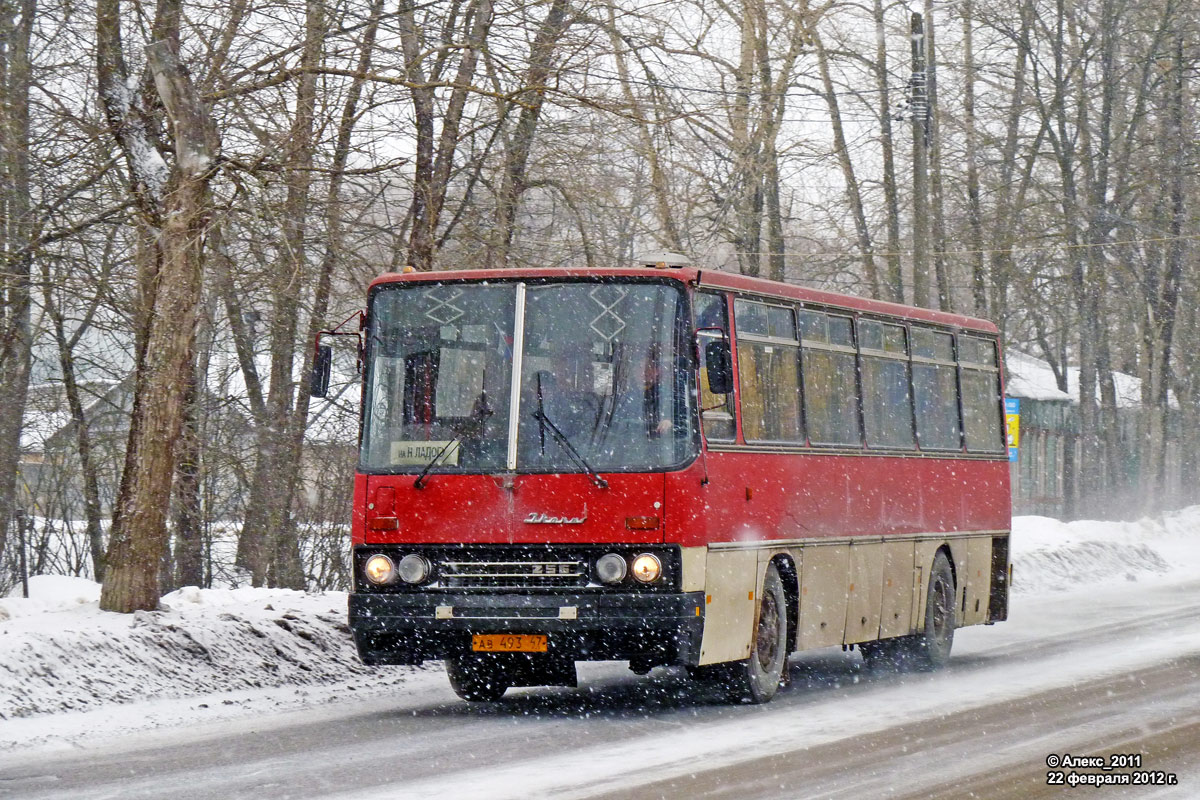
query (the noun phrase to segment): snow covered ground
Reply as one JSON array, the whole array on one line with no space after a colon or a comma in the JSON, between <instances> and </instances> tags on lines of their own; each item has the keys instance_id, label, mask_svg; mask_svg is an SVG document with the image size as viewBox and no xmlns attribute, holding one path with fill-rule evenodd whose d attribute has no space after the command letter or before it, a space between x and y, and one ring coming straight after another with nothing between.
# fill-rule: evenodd
<instances>
[{"instance_id":1,"label":"snow covered ground","mask_svg":"<svg viewBox=\"0 0 1200 800\"><path fill-rule=\"evenodd\" d=\"M200 590L188 587L164 597L162 611L121 616L97 610L98 586L79 579L45 576L32 580L30 600L15 597L0 600L0 752L88 743L121 734L236 719L260 718L268 713L340 703L386 690L389 704L448 690L440 667L367 669L358 663L345 626L344 593L307 594L281 590ZM1200 579L1200 506L1155 519L1126 523L1088 522L1065 523L1041 517L1020 517L1013 520L1014 623L1023 607L1050 607L1058 594L1075 602L1084 595L1101 609L1107 598L1118 605L1138 584L1160 586ZM962 631L966 654L972 653L972 641L1002 641L1010 638L1003 627ZM1036 683L1039 675L1024 676Z\"/></svg>"}]
</instances>

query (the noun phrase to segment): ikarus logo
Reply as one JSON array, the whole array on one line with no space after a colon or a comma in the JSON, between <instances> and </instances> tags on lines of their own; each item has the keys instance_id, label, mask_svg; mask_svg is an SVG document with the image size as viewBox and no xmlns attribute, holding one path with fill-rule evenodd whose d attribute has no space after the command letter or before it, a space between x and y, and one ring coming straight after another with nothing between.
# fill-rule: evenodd
<instances>
[{"instance_id":1,"label":"ikarus logo","mask_svg":"<svg viewBox=\"0 0 1200 800\"><path fill-rule=\"evenodd\" d=\"M549 515L543 512L532 512L523 520L527 524L572 525L583 524L587 519L587 508L585 504L582 514L578 517L556 516Z\"/></svg>"}]
</instances>

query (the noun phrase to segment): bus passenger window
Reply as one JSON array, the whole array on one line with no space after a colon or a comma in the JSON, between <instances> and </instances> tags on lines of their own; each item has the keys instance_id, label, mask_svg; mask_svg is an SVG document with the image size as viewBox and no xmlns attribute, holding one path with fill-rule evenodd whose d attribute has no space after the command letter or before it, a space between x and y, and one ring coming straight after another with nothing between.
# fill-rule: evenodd
<instances>
[{"instance_id":1,"label":"bus passenger window","mask_svg":"<svg viewBox=\"0 0 1200 800\"><path fill-rule=\"evenodd\" d=\"M801 311L801 321L803 333L802 353L804 409L809 439L813 444L861 447L858 388L855 378L855 353L851 319L812 311Z\"/></svg>"},{"instance_id":2,"label":"bus passenger window","mask_svg":"<svg viewBox=\"0 0 1200 800\"><path fill-rule=\"evenodd\" d=\"M913 410L909 387L907 348L905 330L902 326L870 321L861 321L860 331L864 426L867 446L911 449L915 446L913 426Z\"/></svg>"},{"instance_id":3,"label":"bus passenger window","mask_svg":"<svg viewBox=\"0 0 1200 800\"><path fill-rule=\"evenodd\" d=\"M738 335L738 358L743 434L746 441L803 443L800 409L799 351L792 308L738 300L734 302Z\"/></svg>"},{"instance_id":4,"label":"bus passenger window","mask_svg":"<svg viewBox=\"0 0 1200 800\"><path fill-rule=\"evenodd\" d=\"M977 452L1000 452L1005 444L1001 425L999 379L995 346L991 340L967 336L958 336L959 362L961 373L962 401L967 450Z\"/></svg>"},{"instance_id":5,"label":"bus passenger window","mask_svg":"<svg viewBox=\"0 0 1200 800\"><path fill-rule=\"evenodd\" d=\"M702 361L700 365L700 386L701 414L704 436L711 441L732 441L735 437L735 425L732 409L732 393L714 394L710 389L708 378L708 365L705 361L709 343L721 340L723 335L714 330L704 330L699 333L700 354ZM724 295L698 292L695 296L695 328L717 328L724 332L724 338L728 342L728 314Z\"/></svg>"},{"instance_id":6,"label":"bus passenger window","mask_svg":"<svg viewBox=\"0 0 1200 800\"><path fill-rule=\"evenodd\" d=\"M957 379L952 338L951 334L914 326L912 330L913 344L913 383L918 443L922 450L958 450L962 445L959 419Z\"/></svg>"}]
</instances>

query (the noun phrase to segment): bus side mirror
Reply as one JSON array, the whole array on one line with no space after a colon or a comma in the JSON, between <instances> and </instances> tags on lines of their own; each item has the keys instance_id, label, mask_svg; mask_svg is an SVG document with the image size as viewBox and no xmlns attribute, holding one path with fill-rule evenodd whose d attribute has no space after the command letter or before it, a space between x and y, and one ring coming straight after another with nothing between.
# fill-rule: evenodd
<instances>
[{"instance_id":1,"label":"bus side mirror","mask_svg":"<svg viewBox=\"0 0 1200 800\"><path fill-rule=\"evenodd\" d=\"M327 397L331 374L332 350L330 345L324 345L317 345L316 354L310 378L310 395L314 397Z\"/></svg>"},{"instance_id":2,"label":"bus side mirror","mask_svg":"<svg viewBox=\"0 0 1200 800\"><path fill-rule=\"evenodd\" d=\"M708 342L705 347L704 352L709 392L713 394L726 394L732 391L733 385L732 362L730 343L728 339L719 339Z\"/></svg>"}]
</instances>

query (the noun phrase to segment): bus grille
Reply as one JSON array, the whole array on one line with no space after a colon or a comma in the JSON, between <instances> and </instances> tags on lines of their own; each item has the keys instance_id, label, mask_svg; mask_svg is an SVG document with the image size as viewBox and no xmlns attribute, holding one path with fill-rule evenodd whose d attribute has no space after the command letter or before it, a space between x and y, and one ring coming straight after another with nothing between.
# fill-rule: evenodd
<instances>
[{"instance_id":1,"label":"bus grille","mask_svg":"<svg viewBox=\"0 0 1200 800\"><path fill-rule=\"evenodd\" d=\"M448 588L519 588L582 587L588 584L588 571L586 563L579 561L443 561L440 565L439 576L441 585Z\"/></svg>"}]
</instances>

